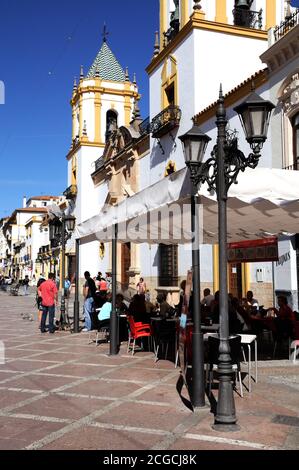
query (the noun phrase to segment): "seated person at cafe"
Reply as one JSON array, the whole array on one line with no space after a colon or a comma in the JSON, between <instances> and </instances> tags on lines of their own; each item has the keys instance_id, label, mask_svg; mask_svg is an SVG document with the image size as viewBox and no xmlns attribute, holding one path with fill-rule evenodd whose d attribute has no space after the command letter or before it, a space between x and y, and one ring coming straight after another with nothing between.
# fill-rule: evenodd
<instances>
[{"instance_id":1,"label":"seated person at cafe","mask_svg":"<svg viewBox=\"0 0 299 470\"><path fill-rule=\"evenodd\" d=\"M229 304L229 308L228 312L229 320L229 334L233 335L234 334L241 334L243 330L243 322L239 319L242 317L238 317L238 314L234 308L233 309L230 302Z\"/></svg>"},{"instance_id":2,"label":"seated person at cafe","mask_svg":"<svg viewBox=\"0 0 299 470\"><path fill-rule=\"evenodd\" d=\"M118 315L120 315L119 320L119 338L120 342L123 342L128 340L128 328L127 324L128 306L124 301L124 297L120 292L116 297L116 307Z\"/></svg>"},{"instance_id":3,"label":"seated person at cafe","mask_svg":"<svg viewBox=\"0 0 299 470\"><path fill-rule=\"evenodd\" d=\"M295 316L293 311L288 304L288 299L284 296L278 296L278 303L279 309L273 308L267 310L273 310L277 316L274 320L276 331L276 335L280 338L284 336L292 337L293 333L295 320Z\"/></svg>"},{"instance_id":4,"label":"seated person at cafe","mask_svg":"<svg viewBox=\"0 0 299 470\"><path fill-rule=\"evenodd\" d=\"M110 326L110 320L112 309L112 302L111 304L112 297L110 293L109 295L108 293L106 302L103 305L98 315L98 318L100 322L100 327Z\"/></svg>"},{"instance_id":5,"label":"seated person at cafe","mask_svg":"<svg viewBox=\"0 0 299 470\"><path fill-rule=\"evenodd\" d=\"M211 307L212 302L214 301L214 297L211 293L210 288L209 290L208 288L204 290L204 297L201 302L202 305L207 307Z\"/></svg>"},{"instance_id":6,"label":"seated person at cafe","mask_svg":"<svg viewBox=\"0 0 299 470\"><path fill-rule=\"evenodd\" d=\"M168 313L172 308L168 303L166 300L167 296L166 293L159 293L157 296L157 300L159 312L159 315L164 318L166 318L168 317Z\"/></svg>"},{"instance_id":7,"label":"seated person at cafe","mask_svg":"<svg viewBox=\"0 0 299 470\"><path fill-rule=\"evenodd\" d=\"M146 324L148 324L150 320L148 313L147 315L145 300L145 296L143 295L135 294L129 306L128 313L128 314L134 318L134 322L140 322Z\"/></svg>"},{"instance_id":8,"label":"seated person at cafe","mask_svg":"<svg viewBox=\"0 0 299 470\"><path fill-rule=\"evenodd\" d=\"M151 299L149 290L148 289L145 295L145 299L146 311L148 315L154 315L156 312L156 307L151 301Z\"/></svg>"},{"instance_id":9,"label":"seated person at cafe","mask_svg":"<svg viewBox=\"0 0 299 470\"><path fill-rule=\"evenodd\" d=\"M179 303L175 306L176 310L180 313L178 314L181 315L184 302L184 301L186 286L187 281L185 280L183 280L180 285L180 298Z\"/></svg>"},{"instance_id":10,"label":"seated person at cafe","mask_svg":"<svg viewBox=\"0 0 299 470\"><path fill-rule=\"evenodd\" d=\"M102 306L106 303L107 299L106 293L99 291L98 287L95 293L94 298L95 308L97 309L102 308Z\"/></svg>"},{"instance_id":11,"label":"seated person at cafe","mask_svg":"<svg viewBox=\"0 0 299 470\"><path fill-rule=\"evenodd\" d=\"M236 313L237 318L240 323L241 327L241 331L239 331L239 333L243 332L247 332L252 329L251 328L251 319L250 315L247 310L242 307L238 298L233 297L230 303L232 311Z\"/></svg>"},{"instance_id":12,"label":"seated person at cafe","mask_svg":"<svg viewBox=\"0 0 299 470\"><path fill-rule=\"evenodd\" d=\"M213 321L214 324L219 324L219 292L218 290L215 294L214 299L211 304L210 309L211 307L211 317Z\"/></svg>"},{"instance_id":13,"label":"seated person at cafe","mask_svg":"<svg viewBox=\"0 0 299 470\"><path fill-rule=\"evenodd\" d=\"M116 299L116 304L117 310L121 316L128 313L128 307L124 301L124 296L121 294L117 294Z\"/></svg>"},{"instance_id":14,"label":"seated person at cafe","mask_svg":"<svg viewBox=\"0 0 299 470\"><path fill-rule=\"evenodd\" d=\"M259 304L257 300L253 297L253 293L252 291L248 291L246 297L247 305L250 309L250 307L253 309L258 310L259 306Z\"/></svg>"}]
</instances>

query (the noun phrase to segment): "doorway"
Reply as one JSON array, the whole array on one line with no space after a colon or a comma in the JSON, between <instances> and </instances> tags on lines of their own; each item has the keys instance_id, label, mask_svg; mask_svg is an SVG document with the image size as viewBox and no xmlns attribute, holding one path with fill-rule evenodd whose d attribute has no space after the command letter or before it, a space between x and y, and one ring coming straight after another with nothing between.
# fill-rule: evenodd
<instances>
[{"instance_id":1,"label":"doorway","mask_svg":"<svg viewBox=\"0 0 299 470\"><path fill-rule=\"evenodd\" d=\"M228 268L229 266L229 293L230 293L235 297L239 299L241 299L243 295L242 274L242 264L240 263L229 263Z\"/></svg>"},{"instance_id":2,"label":"doorway","mask_svg":"<svg viewBox=\"0 0 299 470\"><path fill-rule=\"evenodd\" d=\"M121 282L122 286L127 287L129 286L129 272L131 264L131 244L129 243L125 243L127 244L122 244L121 257Z\"/></svg>"}]
</instances>

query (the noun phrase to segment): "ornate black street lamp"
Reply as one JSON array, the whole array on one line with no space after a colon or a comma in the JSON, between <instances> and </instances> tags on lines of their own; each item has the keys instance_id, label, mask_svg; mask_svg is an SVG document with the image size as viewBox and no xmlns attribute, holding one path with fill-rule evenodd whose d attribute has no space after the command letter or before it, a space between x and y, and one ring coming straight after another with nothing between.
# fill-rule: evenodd
<instances>
[{"instance_id":1,"label":"ornate black street lamp","mask_svg":"<svg viewBox=\"0 0 299 470\"><path fill-rule=\"evenodd\" d=\"M247 167L255 169L261 156L261 151L267 137L271 113L275 106L270 102L264 100L254 92L241 104L234 109L239 115L247 140L253 152L247 157L238 149L238 140L235 133L229 134L227 130L227 121L223 95L221 86L216 115L217 117L216 123L218 131L217 142L209 159L203 163L204 154L209 138L197 128L196 132L194 128L181 138L185 146L185 152L186 164L190 170L190 177L195 188L202 184L207 183L210 192L216 192L218 203L218 229L219 251L219 277L220 287L219 298L220 338L218 371L219 377L219 390L215 427L223 426L225 430L229 429L229 425L235 425L237 421L232 386L233 373L229 342L229 326L227 280L227 206L228 190L232 184L237 183L237 179L240 172L244 172ZM200 319L200 305L194 305L194 318ZM202 361L198 362L193 357L193 368L203 368ZM193 377L197 380L203 376L202 370L193 372ZM193 384L193 390L202 390L202 384ZM196 336L201 342L201 334ZM194 284L194 290L198 288Z\"/></svg>"},{"instance_id":2,"label":"ornate black street lamp","mask_svg":"<svg viewBox=\"0 0 299 470\"><path fill-rule=\"evenodd\" d=\"M61 305L60 309L61 313L61 317L62 326L67 324L65 312L65 254L66 242L70 237L75 228L76 219L73 216L62 213L61 217L56 216L54 220L50 222L50 237L51 243L55 242L53 243L57 246L60 242L61 246L61 281L62 285L61 296Z\"/></svg>"},{"instance_id":3,"label":"ornate black street lamp","mask_svg":"<svg viewBox=\"0 0 299 470\"><path fill-rule=\"evenodd\" d=\"M196 179L198 168L203 159L210 137L203 133L198 126L194 126L186 135L179 137L183 144L186 164L190 171L190 175L192 183L191 208L191 228L193 236L192 245L192 260L193 282L193 319L194 327L192 339L192 399L192 403L194 407L205 407L205 390L204 367L204 349L203 334L201 330L201 315L200 292L200 257L199 236L200 228L199 224L197 188Z\"/></svg>"}]
</instances>

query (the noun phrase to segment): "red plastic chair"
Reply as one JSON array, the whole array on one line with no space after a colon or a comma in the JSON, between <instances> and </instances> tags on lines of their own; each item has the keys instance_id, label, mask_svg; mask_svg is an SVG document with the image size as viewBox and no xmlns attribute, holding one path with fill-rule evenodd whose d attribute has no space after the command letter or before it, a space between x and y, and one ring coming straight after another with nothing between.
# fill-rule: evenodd
<instances>
[{"instance_id":1,"label":"red plastic chair","mask_svg":"<svg viewBox=\"0 0 299 470\"><path fill-rule=\"evenodd\" d=\"M146 337L150 338L152 334L151 330L151 326L148 324L144 324L140 322L135 322L133 317L129 315L128 319L129 325L129 333L128 344L127 353L129 353L131 347L132 351L132 355L134 355L136 342L137 339Z\"/></svg>"}]
</instances>

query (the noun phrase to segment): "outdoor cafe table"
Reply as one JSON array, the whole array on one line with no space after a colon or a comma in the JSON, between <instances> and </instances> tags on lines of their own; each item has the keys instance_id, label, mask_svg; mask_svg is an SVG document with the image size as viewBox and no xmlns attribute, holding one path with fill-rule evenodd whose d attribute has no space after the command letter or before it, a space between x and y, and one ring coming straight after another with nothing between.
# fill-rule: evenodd
<instances>
[{"instance_id":1,"label":"outdoor cafe table","mask_svg":"<svg viewBox=\"0 0 299 470\"><path fill-rule=\"evenodd\" d=\"M159 316L152 316L154 317L150 317L150 320L153 328L154 336L156 335L158 330L159 326L158 326L161 321L166 320L166 323L177 323L175 324L179 325L179 319L178 317L168 318L165 319L165 317ZM177 365L177 351L178 345L177 347L178 339L178 329L176 332L175 341L176 352L175 353L176 357L175 364L175 368ZM155 324L156 322L157 326L155 328Z\"/></svg>"},{"instance_id":2,"label":"outdoor cafe table","mask_svg":"<svg viewBox=\"0 0 299 470\"><path fill-rule=\"evenodd\" d=\"M214 324L210 325L201 325L201 330L205 332L215 332L219 331L220 325L218 324Z\"/></svg>"},{"instance_id":3,"label":"outdoor cafe table","mask_svg":"<svg viewBox=\"0 0 299 470\"><path fill-rule=\"evenodd\" d=\"M213 332L218 332L220 327L220 324L215 324L217 323L210 325L201 325L201 330L204 332L208 332L206 333ZM187 327L192 329L194 325L195 324L191 321L187 321Z\"/></svg>"},{"instance_id":4,"label":"outdoor cafe table","mask_svg":"<svg viewBox=\"0 0 299 470\"><path fill-rule=\"evenodd\" d=\"M257 364L257 337L256 335L244 334L239 334L236 336L241 336L241 345L242 347L247 346L248 350L248 391L251 392L251 344L254 343L254 353L255 371L255 375L254 379L257 384L258 379ZM208 341L208 336L218 337L218 333L206 333L204 336L204 341Z\"/></svg>"}]
</instances>

